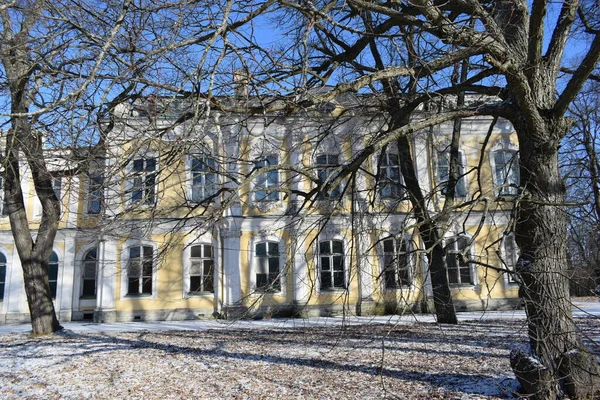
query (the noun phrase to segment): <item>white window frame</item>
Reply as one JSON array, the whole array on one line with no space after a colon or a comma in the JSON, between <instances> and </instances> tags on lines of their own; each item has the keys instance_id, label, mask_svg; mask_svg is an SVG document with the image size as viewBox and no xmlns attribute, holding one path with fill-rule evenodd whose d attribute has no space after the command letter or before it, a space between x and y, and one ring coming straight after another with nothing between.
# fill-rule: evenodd
<instances>
[{"instance_id":1,"label":"white window frame","mask_svg":"<svg viewBox=\"0 0 600 400\"><path fill-rule=\"evenodd\" d=\"M187 242L183 248L182 256L183 258L183 290L182 294L183 298L217 298L219 289L219 278L220 262L219 247L217 242L211 235L207 234L200 237L197 237L192 241ZM214 292L201 292L191 293L190 286L190 273L192 266L191 248L198 245L208 245L212 246L213 256L213 269L214 273L213 278Z\"/></svg>"},{"instance_id":2,"label":"white window frame","mask_svg":"<svg viewBox=\"0 0 600 400\"><path fill-rule=\"evenodd\" d=\"M519 194L520 177L519 172L519 153L517 149L501 147L490 150L490 161L496 195L500 197L513 197ZM501 172L502 176L498 175L496 156L498 154L503 154L503 164ZM505 158L507 153L511 154L507 163ZM515 182L511 182L510 176L514 177Z\"/></svg>"},{"instance_id":3,"label":"white window frame","mask_svg":"<svg viewBox=\"0 0 600 400\"><path fill-rule=\"evenodd\" d=\"M129 240L121 246L120 266L121 274L121 283L120 298L121 300L136 299L157 299L157 261L158 247L154 242L147 240ZM133 247L151 247L153 256L152 265L152 294L136 293L129 294L129 279L128 274L130 255L130 249ZM141 254L143 259L143 249L140 254Z\"/></svg>"},{"instance_id":4,"label":"white window frame","mask_svg":"<svg viewBox=\"0 0 600 400\"><path fill-rule=\"evenodd\" d=\"M397 152L387 151L377 157L375 168L375 172L379 171L380 175L378 178L378 185L377 192L380 198L386 200L402 200L405 194L404 181L400 166L399 155ZM396 187L397 195L388 195L383 193L382 191L385 187L390 188ZM395 168L398 172L398 179L389 178ZM392 156L396 157L397 164L393 164L390 160ZM381 158L381 163L378 162Z\"/></svg>"},{"instance_id":5,"label":"white window frame","mask_svg":"<svg viewBox=\"0 0 600 400\"><path fill-rule=\"evenodd\" d=\"M349 290L348 269L348 260L345 252L347 243L341 238L334 237L332 238L325 238L319 239L316 245L317 260L318 266L317 270L318 274L318 289L320 293L323 293L339 291L345 291ZM337 255L341 257L342 264L343 286L335 286L335 278L333 266L334 262L333 258ZM332 283L329 287L323 288L323 257L328 257L328 261L332 268L330 268L330 278ZM342 243L342 253L333 253L332 245L334 241ZM321 254L321 243L325 242L329 242L330 246L330 253Z\"/></svg>"},{"instance_id":6,"label":"white window frame","mask_svg":"<svg viewBox=\"0 0 600 400\"><path fill-rule=\"evenodd\" d=\"M216 158L209 154L199 152L188 155L188 198L193 203L199 203L214 195L218 192L221 185L219 171L219 166ZM211 187L206 182L206 177L209 175L214 175L213 191L207 190ZM194 163L197 159L202 165L206 165L207 169L194 170ZM199 198L195 198L194 190L196 186L201 190L202 196ZM196 178L201 179L201 184L195 185L194 182ZM212 171L210 165L211 162L215 165ZM216 198L210 201L212 202L216 201Z\"/></svg>"},{"instance_id":7,"label":"white window frame","mask_svg":"<svg viewBox=\"0 0 600 400\"><path fill-rule=\"evenodd\" d=\"M414 281L414 258L412 254L412 247L408 238L404 237L387 236L381 239L379 249L380 247L381 284L384 291L395 291L405 289L411 287ZM398 260L402 253L408 263L402 269L406 269L408 283L398 285L398 276L399 267L395 265L394 272L394 276L396 284L394 287L388 287L386 282L388 282L386 273L388 269L388 264L386 259L391 256L394 260ZM391 252L386 251L386 242L392 240L393 251ZM404 246L404 251L402 252L398 250L398 243L401 241Z\"/></svg>"},{"instance_id":8,"label":"white window frame","mask_svg":"<svg viewBox=\"0 0 600 400\"><path fill-rule=\"evenodd\" d=\"M7 294L8 272L8 258L4 253L3 251L0 251L0 255L4 258L4 262L0 261L0 269L4 268L4 274L0 273L0 303L3 302L4 298Z\"/></svg>"},{"instance_id":9,"label":"white window frame","mask_svg":"<svg viewBox=\"0 0 600 400\"><path fill-rule=\"evenodd\" d=\"M330 152L324 152L315 156L315 162L314 164L317 172L317 176L322 182L326 182L332 174L341 164L342 154ZM326 193L319 191L317 195L317 200L326 200L341 199L342 195L342 182L341 182L328 193ZM319 159L325 156L325 163L319 163ZM333 163L333 157L335 157L335 163Z\"/></svg>"},{"instance_id":10,"label":"white window frame","mask_svg":"<svg viewBox=\"0 0 600 400\"><path fill-rule=\"evenodd\" d=\"M0 171L0 218L6 218L8 217L8 213L6 197L5 188L5 178L3 175L3 171Z\"/></svg>"},{"instance_id":11,"label":"white window frame","mask_svg":"<svg viewBox=\"0 0 600 400\"><path fill-rule=\"evenodd\" d=\"M447 271L448 280L450 287L474 287L478 285L478 277L476 265L472 261L474 258L474 245L470 236L463 234L455 234L457 235L447 236L444 239L443 244L446 249ZM467 267L469 271L470 281L466 283L462 282L460 259L458 259L463 252L457 247L460 239L466 240L468 246L464 255L467 259ZM450 282L449 267L451 261L449 257L456 257L457 267L457 277L460 282ZM449 244L453 244L453 249L448 249Z\"/></svg>"},{"instance_id":12,"label":"white window frame","mask_svg":"<svg viewBox=\"0 0 600 400\"><path fill-rule=\"evenodd\" d=\"M501 264L502 268L512 271L515 271L517 264L520 252L518 246L516 242L514 233L509 233L511 234L504 235L502 239L500 244ZM504 277L505 285L510 286L517 286L519 283L513 274L506 272L503 273ZM507 254L509 253L506 248L506 243L510 243L514 246L513 248L515 251L511 254Z\"/></svg>"},{"instance_id":13,"label":"white window frame","mask_svg":"<svg viewBox=\"0 0 600 400\"><path fill-rule=\"evenodd\" d=\"M126 191L127 199L127 203L131 205L146 207L151 207L158 204L158 187L159 165L159 159L155 153L150 152L146 154L140 154L135 157L128 163L127 172L128 177ZM146 181L150 175L154 175L153 196L153 201L151 202L147 201L148 196L147 191L150 186L146 184ZM135 171L135 163L141 160L143 163L143 170L139 173ZM154 169L151 171L146 171L147 166L146 165L149 160L154 160ZM142 190L142 198L137 200L133 199L134 193L137 190ZM142 181L141 189L135 189L137 179L141 179Z\"/></svg>"},{"instance_id":14,"label":"white window frame","mask_svg":"<svg viewBox=\"0 0 600 400\"><path fill-rule=\"evenodd\" d=\"M260 240L255 242L253 248L253 267L252 271L253 277L253 291L261 293L281 293L282 289L282 268L280 244L279 241ZM277 274L276 278L279 282L279 290L270 286L270 266L271 259L276 259L277 265ZM260 286L257 278L259 273L267 275L267 285ZM265 245L265 255L259 255L258 249L260 245ZM270 253L272 245L277 246L277 252L275 255Z\"/></svg>"},{"instance_id":15,"label":"white window frame","mask_svg":"<svg viewBox=\"0 0 600 400\"><path fill-rule=\"evenodd\" d=\"M252 295L254 296L273 295L286 297L286 282L287 282L285 269L286 263L286 246L284 241L279 237L272 234L267 235L258 235L249 241L249 245L248 249L250 269L249 283L252 290ZM279 275L280 291L275 291L261 290L257 285L256 277L260 260L261 257L256 255L256 246L261 243L274 243L278 245L279 262L278 266L279 270Z\"/></svg>"},{"instance_id":16,"label":"white window frame","mask_svg":"<svg viewBox=\"0 0 600 400\"><path fill-rule=\"evenodd\" d=\"M216 289L216 270L215 247L212 243L202 242L190 244L185 255L187 259L186 268L184 268L184 296L188 298L193 297L210 297L214 296ZM212 291L206 290L196 291L192 291L191 286L191 281L193 276L199 276L196 274L192 274L193 265L197 262L201 263L202 272L200 275L201 285L204 290L206 283L204 280L204 261L212 261ZM200 247L201 253L201 257L192 257L193 248ZM206 247L210 248L211 256L206 255Z\"/></svg>"},{"instance_id":17,"label":"white window frame","mask_svg":"<svg viewBox=\"0 0 600 400\"><path fill-rule=\"evenodd\" d=\"M51 297L55 300L59 297L59 291L58 284L60 280L61 258L59 253L54 248L48 261L48 280L50 287L51 295L52 293L52 289L51 284L53 281L56 285L55 294ZM50 269L50 264L56 264L56 278L51 280ZM57 259L55 263L51 261L52 255L56 255Z\"/></svg>"},{"instance_id":18,"label":"white window frame","mask_svg":"<svg viewBox=\"0 0 600 400\"><path fill-rule=\"evenodd\" d=\"M255 202L272 202L279 201L280 197L280 192L274 190L280 186L280 176L278 170L269 170L269 171L259 174L253 183L253 196ZM254 162L254 168L261 168L275 166L279 165L279 157L275 154L269 154Z\"/></svg>"},{"instance_id":19,"label":"white window frame","mask_svg":"<svg viewBox=\"0 0 600 400\"><path fill-rule=\"evenodd\" d=\"M86 195L85 208L86 214L91 215L101 215L104 205L104 176L101 174L94 174L86 177ZM93 202L98 202L98 211L92 211L91 206Z\"/></svg>"},{"instance_id":20,"label":"white window frame","mask_svg":"<svg viewBox=\"0 0 600 400\"><path fill-rule=\"evenodd\" d=\"M99 261L99 250L97 246L91 246L84 251L81 262L80 284L79 299L95 299L97 296L98 283ZM94 272L94 279L93 277L94 285L94 295L84 295L85 281L90 280L88 276L87 278L88 266L93 264ZM86 260L88 254L93 251L97 252L94 260Z\"/></svg>"},{"instance_id":21,"label":"white window frame","mask_svg":"<svg viewBox=\"0 0 600 400\"><path fill-rule=\"evenodd\" d=\"M460 177L455 187L455 198L460 199L467 199L469 196L469 184L466 173L467 163L465 152L460 149L458 153L459 169L459 175ZM434 168L437 186L441 195L444 196L447 191L447 180L443 182L440 172L440 160L443 158L447 159L448 178L450 173L450 149L448 148L436 151L435 168ZM460 194L457 190L460 185L460 182L462 182L464 193Z\"/></svg>"}]
</instances>

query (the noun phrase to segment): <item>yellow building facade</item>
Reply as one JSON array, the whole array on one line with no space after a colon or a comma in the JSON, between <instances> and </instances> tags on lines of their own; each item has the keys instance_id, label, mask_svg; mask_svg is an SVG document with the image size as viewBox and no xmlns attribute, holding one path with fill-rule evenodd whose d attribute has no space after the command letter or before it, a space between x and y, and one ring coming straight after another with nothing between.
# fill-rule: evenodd
<instances>
[{"instance_id":1,"label":"yellow building facade","mask_svg":"<svg viewBox=\"0 0 600 400\"><path fill-rule=\"evenodd\" d=\"M62 204L61 220L50 263L50 282L60 320L119 321L355 314L375 314L432 311L433 299L427 259L428 249L423 245L400 170L397 145L394 141L374 152L347 175L342 172L386 129L385 118L369 112L347 112L348 106L338 103L292 115L255 115L204 110L202 118L180 119L187 107L171 103L159 113L145 102L119 108L102 150L90 152L84 173L69 175L70 154L52 150L50 166L55 176L55 191ZM518 305L518 286L512 273L519 252L510 233L512 204L518 195L518 144L510 123L479 117L463 120L459 149L460 179L455 188L456 198L452 205L445 205L452 121L411 135L415 170L430 213L437 220L447 252L447 273L457 310L506 308ZM28 313L21 268L6 215L0 218L0 323L27 321ZM22 183L33 230L42 214L30 177L25 168Z\"/></svg>"}]
</instances>

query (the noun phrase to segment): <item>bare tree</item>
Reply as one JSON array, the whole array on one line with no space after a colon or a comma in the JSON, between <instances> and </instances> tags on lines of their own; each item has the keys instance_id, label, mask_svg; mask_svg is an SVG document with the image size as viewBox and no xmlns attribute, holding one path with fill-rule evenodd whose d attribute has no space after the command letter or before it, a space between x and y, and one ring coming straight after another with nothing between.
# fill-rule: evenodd
<instances>
[{"instance_id":1,"label":"bare tree","mask_svg":"<svg viewBox=\"0 0 600 400\"><path fill-rule=\"evenodd\" d=\"M455 107L421 120L400 124L380 136L350 163L341 175L347 174L369 154L413 131L445 121L476 115L491 115L509 120L517 132L521 154L520 171L522 193L516 206L516 240L521 252L517 271L528 319L532 358L525 353L513 353L512 364L525 393L541 398L556 398L563 391L576 398L586 398L595 390L598 373L595 360L584 348L571 316L567 279L565 189L558 165L558 147L574 122L565 113L595 66L600 55L600 34L594 21L589 21L591 3L565 2L558 6L542 1L527 2L509 0L497 2L436 2L428 1L381 3L353 0L346 3L281 1L283 5L298 12L303 40L289 54L290 76L300 73L305 77L299 80L304 93L311 86L331 82L338 83L328 94L304 99L310 102L328 100L346 91L362 91L382 95L391 102L400 101L385 91L390 81L412 80L423 96L417 103L442 94L468 92L498 95L482 103ZM575 36L589 39L585 55L561 82L560 74L567 47ZM476 69L464 81L457 83L449 79L452 65L468 58ZM402 49L407 56L386 57L381 63L369 46L386 42L388 49ZM405 48L397 44L408 35L415 35L418 45ZM558 17L552 24L546 21L551 9ZM293 60L298 53L302 58Z\"/></svg>"}]
</instances>

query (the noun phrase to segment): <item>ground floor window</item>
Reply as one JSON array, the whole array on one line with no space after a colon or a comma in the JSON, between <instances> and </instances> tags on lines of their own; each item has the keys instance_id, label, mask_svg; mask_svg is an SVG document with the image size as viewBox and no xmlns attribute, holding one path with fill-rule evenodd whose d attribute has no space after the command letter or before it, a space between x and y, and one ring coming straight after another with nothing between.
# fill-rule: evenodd
<instances>
[{"instance_id":1,"label":"ground floor window","mask_svg":"<svg viewBox=\"0 0 600 400\"><path fill-rule=\"evenodd\" d=\"M82 290L81 297L96 297L96 288L97 270L98 272L97 263L97 248L89 249L84 258L82 272Z\"/></svg>"},{"instance_id":2,"label":"ground floor window","mask_svg":"<svg viewBox=\"0 0 600 400\"><path fill-rule=\"evenodd\" d=\"M410 285L411 281L411 273L410 268L411 264L410 259L410 255L407 249L406 242L401 239L390 238L383 240L383 256L384 268L383 272L384 286L387 289L395 289Z\"/></svg>"},{"instance_id":3,"label":"ground floor window","mask_svg":"<svg viewBox=\"0 0 600 400\"><path fill-rule=\"evenodd\" d=\"M196 245L191 247L191 262L189 276L189 295L205 292L211 293L214 292L214 257L213 246L206 244Z\"/></svg>"},{"instance_id":4,"label":"ground floor window","mask_svg":"<svg viewBox=\"0 0 600 400\"><path fill-rule=\"evenodd\" d=\"M448 280L450 284L464 285L465 284L475 284L470 262L471 254L469 240L466 236L455 236L445 240Z\"/></svg>"},{"instance_id":5,"label":"ground floor window","mask_svg":"<svg viewBox=\"0 0 600 400\"><path fill-rule=\"evenodd\" d=\"M328 290L342 288L346 288L345 279L343 243L341 240L327 240L319 242L320 279L320 286L321 290Z\"/></svg>"},{"instance_id":6,"label":"ground floor window","mask_svg":"<svg viewBox=\"0 0 600 400\"><path fill-rule=\"evenodd\" d=\"M127 268L128 287L127 292L128 295L152 294L153 278L153 246L136 246L129 248L129 258Z\"/></svg>"},{"instance_id":7,"label":"ground floor window","mask_svg":"<svg viewBox=\"0 0 600 400\"><path fill-rule=\"evenodd\" d=\"M49 274L49 283L51 295L54 300L57 294L58 269L59 265L59 259L57 254L53 251L49 260L48 270Z\"/></svg>"},{"instance_id":8,"label":"ground floor window","mask_svg":"<svg viewBox=\"0 0 600 400\"><path fill-rule=\"evenodd\" d=\"M7 265L6 258L4 254L0 253L0 301L3 301L6 279L6 275Z\"/></svg>"},{"instance_id":9,"label":"ground floor window","mask_svg":"<svg viewBox=\"0 0 600 400\"><path fill-rule=\"evenodd\" d=\"M255 248L256 266L255 264L256 272L256 289L260 291L279 292L281 291L280 275L280 259L279 244L275 242L262 242L256 244Z\"/></svg>"}]
</instances>

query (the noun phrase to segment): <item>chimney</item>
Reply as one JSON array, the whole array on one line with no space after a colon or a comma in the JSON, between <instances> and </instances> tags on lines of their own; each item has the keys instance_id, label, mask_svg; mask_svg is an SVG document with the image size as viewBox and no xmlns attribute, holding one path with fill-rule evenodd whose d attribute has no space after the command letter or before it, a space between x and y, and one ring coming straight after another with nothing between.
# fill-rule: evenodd
<instances>
[{"instance_id":1,"label":"chimney","mask_svg":"<svg viewBox=\"0 0 600 400\"><path fill-rule=\"evenodd\" d=\"M233 74L234 92L235 97L242 97L247 98L248 96L249 74L246 69L236 69Z\"/></svg>"}]
</instances>

